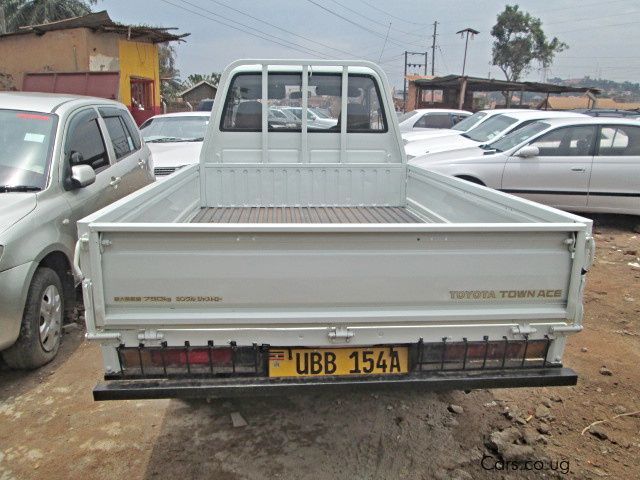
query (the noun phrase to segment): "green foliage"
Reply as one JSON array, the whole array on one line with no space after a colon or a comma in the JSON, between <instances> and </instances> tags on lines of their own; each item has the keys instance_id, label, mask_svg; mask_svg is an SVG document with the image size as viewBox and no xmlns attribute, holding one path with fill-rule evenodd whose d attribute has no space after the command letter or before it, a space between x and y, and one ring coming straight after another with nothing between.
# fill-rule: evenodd
<instances>
[{"instance_id":1,"label":"green foliage","mask_svg":"<svg viewBox=\"0 0 640 480\"><path fill-rule=\"evenodd\" d=\"M221 74L219 73L213 72L209 74L193 74L189 75L184 83L184 88L189 88L189 87L197 84L202 81L206 81L212 85L217 86L219 82Z\"/></svg>"},{"instance_id":2,"label":"green foliage","mask_svg":"<svg viewBox=\"0 0 640 480\"><path fill-rule=\"evenodd\" d=\"M495 38L492 54L493 65L499 66L508 81L518 81L522 75L529 71L532 63L537 60L544 69L552 64L555 54L567 49L568 45L560 41L555 37L549 41L542 29L542 23L540 19L532 16L528 13L521 11L517 5L507 5L504 11L498 15L497 22L491 30L491 35Z\"/></svg>"},{"instance_id":3,"label":"green foliage","mask_svg":"<svg viewBox=\"0 0 640 480\"><path fill-rule=\"evenodd\" d=\"M159 70L161 82L161 95L165 101L171 101L175 99L182 88L180 73L176 66L176 57L177 55L174 47L168 43L158 44L159 62Z\"/></svg>"},{"instance_id":4,"label":"green foliage","mask_svg":"<svg viewBox=\"0 0 640 480\"><path fill-rule=\"evenodd\" d=\"M24 26L47 23L84 15L91 13L90 6L96 4L98 0L1 0L1 5L4 10L6 32L13 32Z\"/></svg>"}]
</instances>

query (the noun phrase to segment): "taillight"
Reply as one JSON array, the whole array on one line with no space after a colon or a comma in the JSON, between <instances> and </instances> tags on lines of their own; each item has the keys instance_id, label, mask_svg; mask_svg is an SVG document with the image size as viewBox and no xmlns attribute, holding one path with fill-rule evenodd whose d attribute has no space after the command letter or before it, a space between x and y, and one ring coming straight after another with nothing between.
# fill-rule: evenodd
<instances>
[{"instance_id":1,"label":"taillight","mask_svg":"<svg viewBox=\"0 0 640 480\"><path fill-rule=\"evenodd\" d=\"M156 377L190 375L219 375L239 373L256 373L264 368L264 357L261 347L230 347L198 346L192 347L187 344L183 347L170 347L166 346L154 347L141 346L137 347L118 347L118 356L120 361L122 375L130 377Z\"/></svg>"},{"instance_id":2,"label":"taillight","mask_svg":"<svg viewBox=\"0 0 640 480\"><path fill-rule=\"evenodd\" d=\"M475 341L424 343L418 350L418 364L422 365L422 370L464 370L514 368L539 367L546 365L546 357L550 343L550 339L530 340L509 340L505 339L494 341Z\"/></svg>"}]
</instances>

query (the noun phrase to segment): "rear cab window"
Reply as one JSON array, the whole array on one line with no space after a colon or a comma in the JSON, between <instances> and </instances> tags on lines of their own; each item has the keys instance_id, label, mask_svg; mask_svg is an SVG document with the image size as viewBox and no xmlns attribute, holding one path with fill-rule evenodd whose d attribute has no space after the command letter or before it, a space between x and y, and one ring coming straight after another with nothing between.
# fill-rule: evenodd
<instances>
[{"instance_id":1,"label":"rear cab window","mask_svg":"<svg viewBox=\"0 0 640 480\"><path fill-rule=\"evenodd\" d=\"M258 73L237 73L232 79L225 100L220 127L221 131L262 132L262 75ZM301 132L303 111L302 92L302 73L269 72L268 77L267 99L268 123L268 132ZM342 113L342 75L338 73L319 73L311 73L308 78L307 97L307 129L308 133L340 132ZM347 133L366 133L387 132L387 124L377 83L370 75L348 74L347 121Z\"/></svg>"}]
</instances>

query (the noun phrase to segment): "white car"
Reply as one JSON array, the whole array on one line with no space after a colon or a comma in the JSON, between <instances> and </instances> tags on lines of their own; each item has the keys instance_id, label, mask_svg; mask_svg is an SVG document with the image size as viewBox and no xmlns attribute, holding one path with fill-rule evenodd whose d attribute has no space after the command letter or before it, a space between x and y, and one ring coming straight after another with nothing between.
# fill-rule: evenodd
<instances>
[{"instance_id":1,"label":"white car","mask_svg":"<svg viewBox=\"0 0 640 480\"><path fill-rule=\"evenodd\" d=\"M483 122L497 115L504 113L511 113L515 109L494 109L492 110L485 110L479 111L465 118L451 128L433 129L428 129L416 130L402 133L402 137L404 144L419 140L454 135L459 135L468 131L474 128Z\"/></svg>"},{"instance_id":2,"label":"white car","mask_svg":"<svg viewBox=\"0 0 640 480\"><path fill-rule=\"evenodd\" d=\"M428 131L446 129L450 129L462 120L472 115L470 111L450 109L418 109L401 114L398 118L401 133L417 131Z\"/></svg>"},{"instance_id":3,"label":"white car","mask_svg":"<svg viewBox=\"0 0 640 480\"><path fill-rule=\"evenodd\" d=\"M183 166L198 163L204 135L211 112L192 111L159 115L150 118L141 125L141 133L152 154L155 177L170 175Z\"/></svg>"},{"instance_id":4,"label":"white car","mask_svg":"<svg viewBox=\"0 0 640 480\"><path fill-rule=\"evenodd\" d=\"M555 118L534 122L489 144L464 150L450 151L427 155L411 160L411 164L507 192L554 207L577 212L592 212L640 215L640 125L637 121L618 118L596 117L577 118Z\"/></svg>"},{"instance_id":5,"label":"white car","mask_svg":"<svg viewBox=\"0 0 640 480\"><path fill-rule=\"evenodd\" d=\"M307 124L309 128L328 129L336 126L338 122L338 119L329 117L320 110L317 110L312 108L308 108L307 113ZM278 107L281 111L293 113L300 123L301 122L302 116L302 107Z\"/></svg>"},{"instance_id":6,"label":"white car","mask_svg":"<svg viewBox=\"0 0 640 480\"><path fill-rule=\"evenodd\" d=\"M497 140L509 133L536 121L551 118L566 118L570 117L583 118L587 115L572 112L533 110L511 110L508 114L504 113L494 116L468 131L459 135L414 141L406 144L405 149L408 159L418 157L430 153L435 153L450 150L462 149L477 146Z\"/></svg>"}]
</instances>

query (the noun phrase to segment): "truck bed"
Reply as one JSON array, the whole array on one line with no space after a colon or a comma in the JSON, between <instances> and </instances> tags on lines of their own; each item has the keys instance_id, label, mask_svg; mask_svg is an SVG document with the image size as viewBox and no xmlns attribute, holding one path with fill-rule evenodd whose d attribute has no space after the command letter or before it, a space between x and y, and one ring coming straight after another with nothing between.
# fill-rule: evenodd
<instances>
[{"instance_id":1,"label":"truck bed","mask_svg":"<svg viewBox=\"0 0 640 480\"><path fill-rule=\"evenodd\" d=\"M334 206L312 207L286 207L204 207L191 219L191 223L295 223L299 224L318 223L339 223L343 224L356 223L424 223L425 221L402 207L344 207Z\"/></svg>"}]
</instances>

